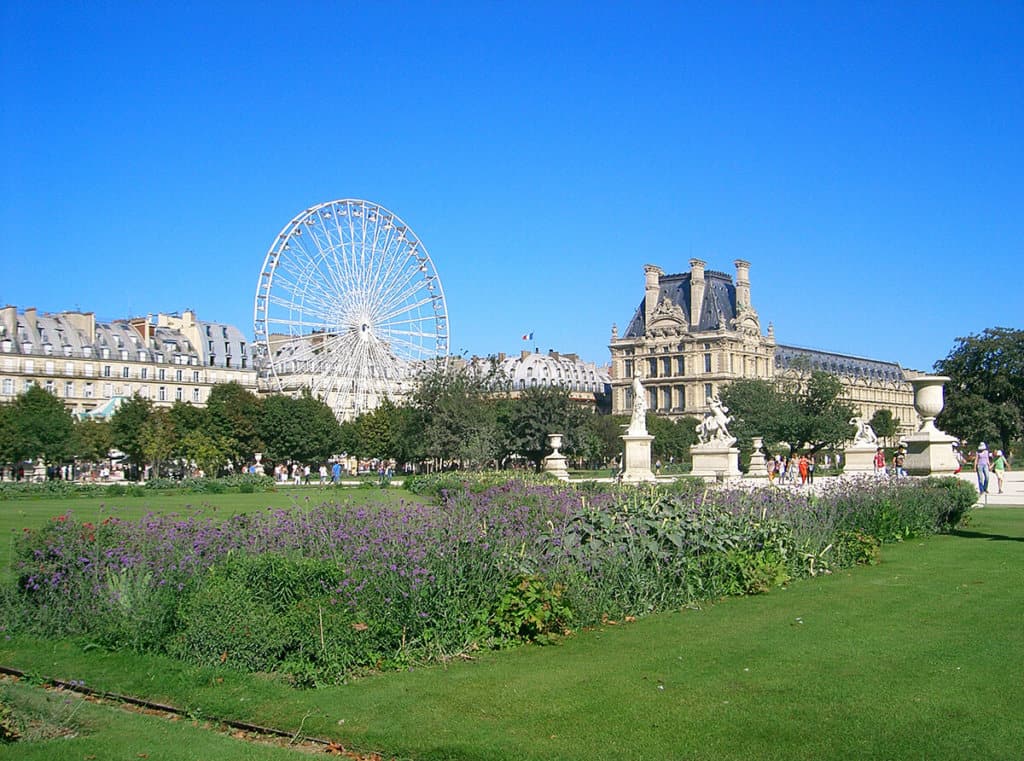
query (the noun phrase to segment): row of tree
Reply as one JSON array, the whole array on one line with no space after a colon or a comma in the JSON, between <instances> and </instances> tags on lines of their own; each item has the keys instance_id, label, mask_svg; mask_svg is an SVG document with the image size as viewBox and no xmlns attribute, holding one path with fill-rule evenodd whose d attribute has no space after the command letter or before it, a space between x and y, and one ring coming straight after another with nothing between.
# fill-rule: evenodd
<instances>
[{"instance_id":1,"label":"row of tree","mask_svg":"<svg viewBox=\"0 0 1024 761\"><path fill-rule=\"evenodd\" d=\"M432 462L435 467L503 467L517 462L539 467L548 452L547 437L552 431L564 434L564 453L594 468L615 459L621 450L621 433L628 419L598 414L572 400L566 390L551 387L533 388L516 395L496 390L493 381L466 370L434 371L424 377L407 405L398 406L388 401L351 422L339 423L327 405L306 393L296 398L282 395L259 397L236 383L214 385L204 408L181 402L161 408L138 396L125 400L108 420L74 419L59 399L34 386L11 403L0 406L0 461L11 464L35 461L53 465L78 460L101 462L116 450L136 474L151 465L157 474L166 474L174 464L192 463L211 475L228 468L240 470L252 463L255 452L261 452L265 463L293 461L315 465L343 452L364 459L392 459L400 463ZM666 458L682 458L696 438L692 418L678 423L650 416L649 427L656 436L655 455Z\"/></svg>"},{"instance_id":2,"label":"row of tree","mask_svg":"<svg viewBox=\"0 0 1024 761\"><path fill-rule=\"evenodd\" d=\"M243 468L260 451L268 462L296 461L313 464L340 453L407 463L432 462L439 467L491 467L526 461L538 468L547 452L547 434L563 433L563 452L583 464L598 468L619 457L626 417L597 414L571 400L566 390L538 386L513 395L489 378L464 369L431 372L424 376L407 404L400 406L388 402L352 421L340 424L325 404L307 394L295 398L281 395L258 397L236 383L214 385L204 409L180 402L166 409L137 396L125 401L109 420L75 420L58 398L35 386L0 408L0 463L15 464L33 460L58 465L77 459L96 462L118 449L132 466L161 468L173 461L191 461L211 475L226 467ZM1007 452L1024 427L1024 331L996 328L959 340L947 358L936 363L936 370L949 376L946 405L938 421L942 429L972 444L982 440L998 441ZM769 447L784 444L795 450L839 448L854 435L849 422L855 412L841 397L842 385L836 376L812 371L798 381L737 380L722 390L722 399L736 420L729 429L746 446L753 436L762 436ZM651 450L658 459L685 459L696 440L695 418L672 420L648 414L648 431L655 436ZM879 437L893 437L900 424L888 410L880 410L871 421Z\"/></svg>"}]
</instances>

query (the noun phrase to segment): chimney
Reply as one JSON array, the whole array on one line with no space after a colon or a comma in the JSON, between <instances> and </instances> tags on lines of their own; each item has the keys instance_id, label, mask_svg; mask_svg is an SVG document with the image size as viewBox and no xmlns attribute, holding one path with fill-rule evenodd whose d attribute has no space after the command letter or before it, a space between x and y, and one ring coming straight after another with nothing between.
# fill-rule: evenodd
<instances>
[{"instance_id":1,"label":"chimney","mask_svg":"<svg viewBox=\"0 0 1024 761\"><path fill-rule=\"evenodd\" d=\"M0 321L4 328L5 337L14 340L17 338L17 307L9 305L0 309Z\"/></svg>"},{"instance_id":2,"label":"chimney","mask_svg":"<svg viewBox=\"0 0 1024 761\"><path fill-rule=\"evenodd\" d=\"M751 308L749 271L750 263L744 260L738 259L733 262L736 268L736 310L738 314L742 308Z\"/></svg>"},{"instance_id":3,"label":"chimney","mask_svg":"<svg viewBox=\"0 0 1024 761\"><path fill-rule=\"evenodd\" d=\"M35 331L37 326L37 309L34 307L27 307L24 311L24 319L26 330Z\"/></svg>"},{"instance_id":4,"label":"chimney","mask_svg":"<svg viewBox=\"0 0 1024 761\"><path fill-rule=\"evenodd\" d=\"M66 321L76 330L84 336L84 343L90 345L96 342L95 325L95 316L93 312L83 312L75 311L62 313Z\"/></svg>"},{"instance_id":5,"label":"chimney","mask_svg":"<svg viewBox=\"0 0 1024 761\"><path fill-rule=\"evenodd\" d=\"M657 306L660 287L660 276L664 273L658 266L649 264L644 266L645 278L645 326L650 324L651 316Z\"/></svg>"},{"instance_id":6,"label":"chimney","mask_svg":"<svg viewBox=\"0 0 1024 761\"><path fill-rule=\"evenodd\" d=\"M706 264L704 261L695 258L689 260L691 271L690 293L691 299L691 311L690 318L691 328L694 329L698 326L704 299L705 285L704 273Z\"/></svg>"}]
</instances>

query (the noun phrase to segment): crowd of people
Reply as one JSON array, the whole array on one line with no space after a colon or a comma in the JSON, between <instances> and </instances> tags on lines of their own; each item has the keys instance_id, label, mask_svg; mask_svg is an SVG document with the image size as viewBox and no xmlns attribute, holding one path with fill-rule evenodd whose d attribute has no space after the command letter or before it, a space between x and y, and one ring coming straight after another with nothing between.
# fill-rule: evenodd
<instances>
[{"instance_id":1,"label":"crowd of people","mask_svg":"<svg viewBox=\"0 0 1024 761\"><path fill-rule=\"evenodd\" d=\"M394 463L390 461L358 461L351 467L347 467L337 461L321 463L315 473L311 465L298 462L284 462L276 464L268 475L272 475L275 481L282 484L292 483L296 486L310 485L315 477L319 486L325 486L329 484L339 484L342 478L370 474L375 474L382 480L390 480L394 474ZM266 469L261 463L251 463L247 469L251 475L263 474Z\"/></svg>"},{"instance_id":2,"label":"crowd of people","mask_svg":"<svg viewBox=\"0 0 1024 761\"><path fill-rule=\"evenodd\" d=\"M816 466L815 455L802 453L783 457L781 454L767 460L766 465L767 472L770 483L787 484L795 484L802 486L814 483L814 477Z\"/></svg>"}]
</instances>

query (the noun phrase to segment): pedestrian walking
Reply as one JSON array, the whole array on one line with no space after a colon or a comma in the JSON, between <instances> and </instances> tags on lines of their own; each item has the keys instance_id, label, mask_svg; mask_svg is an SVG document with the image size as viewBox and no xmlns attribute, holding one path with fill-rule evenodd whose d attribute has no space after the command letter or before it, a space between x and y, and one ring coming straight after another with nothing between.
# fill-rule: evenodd
<instances>
[{"instance_id":1,"label":"pedestrian walking","mask_svg":"<svg viewBox=\"0 0 1024 761\"><path fill-rule=\"evenodd\" d=\"M1005 470L1009 469L1008 463L1001 450L996 450L995 459L992 461L991 468L996 477L998 488L998 493L1002 495L1005 475Z\"/></svg>"},{"instance_id":2,"label":"pedestrian walking","mask_svg":"<svg viewBox=\"0 0 1024 761\"><path fill-rule=\"evenodd\" d=\"M883 447L878 447L873 460L874 476L881 478L886 476L886 464L884 451Z\"/></svg>"},{"instance_id":3,"label":"pedestrian walking","mask_svg":"<svg viewBox=\"0 0 1024 761\"><path fill-rule=\"evenodd\" d=\"M989 478L990 456L986 444L982 441L979 445L975 459L975 470L978 482L979 494L988 494Z\"/></svg>"}]
</instances>

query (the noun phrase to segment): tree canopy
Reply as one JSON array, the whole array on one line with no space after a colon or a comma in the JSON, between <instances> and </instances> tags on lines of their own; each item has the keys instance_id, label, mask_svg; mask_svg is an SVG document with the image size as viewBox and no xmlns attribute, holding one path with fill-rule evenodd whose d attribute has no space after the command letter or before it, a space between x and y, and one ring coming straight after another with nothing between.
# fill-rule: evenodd
<instances>
[{"instance_id":1,"label":"tree canopy","mask_svg":"<svg viewBox=\"0 0 1024 761\"><path fill-rule=\"evenodd\" d=\"M566 389L553 386L538 386L525 389L508 406L505 421L508 451L526 458L539 470L545 456L550 453L547 441L550 433L563 433L562 451L567 454L580 454L587 443L587 411L571 400Z\"/></svg>"},{"instance_id":2,"label":"tree canopy","mask_svg":"<svg viewBox=\"0 0 1024 761\"><path fill-rule=\"evenodd\" d=\"M38 386L32 385L23 393L10 402L0 406L0 459L8 463L18 463L30 460L40 460L49 465L65 462L74 456L74 421L71 414L57 397Z\"/></svg>"},{"instance_id":3,"label":"tree canopy","mask_svg":"<svg viewBox=\"0 0 1024 761\"><path fill-rule=\"evenodd\" d=\"M734 381L722 391L721 398L735 419L729 431L741 441L747 442L754 436L762 436L767 444L786 443L793 452L808 447L812 452L827 447L838 447L851 438L853 433L849 420L854 416L852 406L838 398L843 388L840 380L831 374L821 371L813 371L806 378L789 382L780 388L772 381L756 379L745 379Z\"/></svg>"},{"instance_id":4,"label":"tree canopy","mask_svg":"<svg viewBox=\"0 0 1024 761\"><path fill-rule=\"evenodd\" d=\"M1003 451L1009 451L1011 443L1024 433L1024 331L999 327L985 329L981 334L957 338L957 344L945 358L935 363L935 371L952 379L947 385L945 405L937 420L938 427L975 445L981 440L1000 441Z\"/></svg>"}]
</instances>

